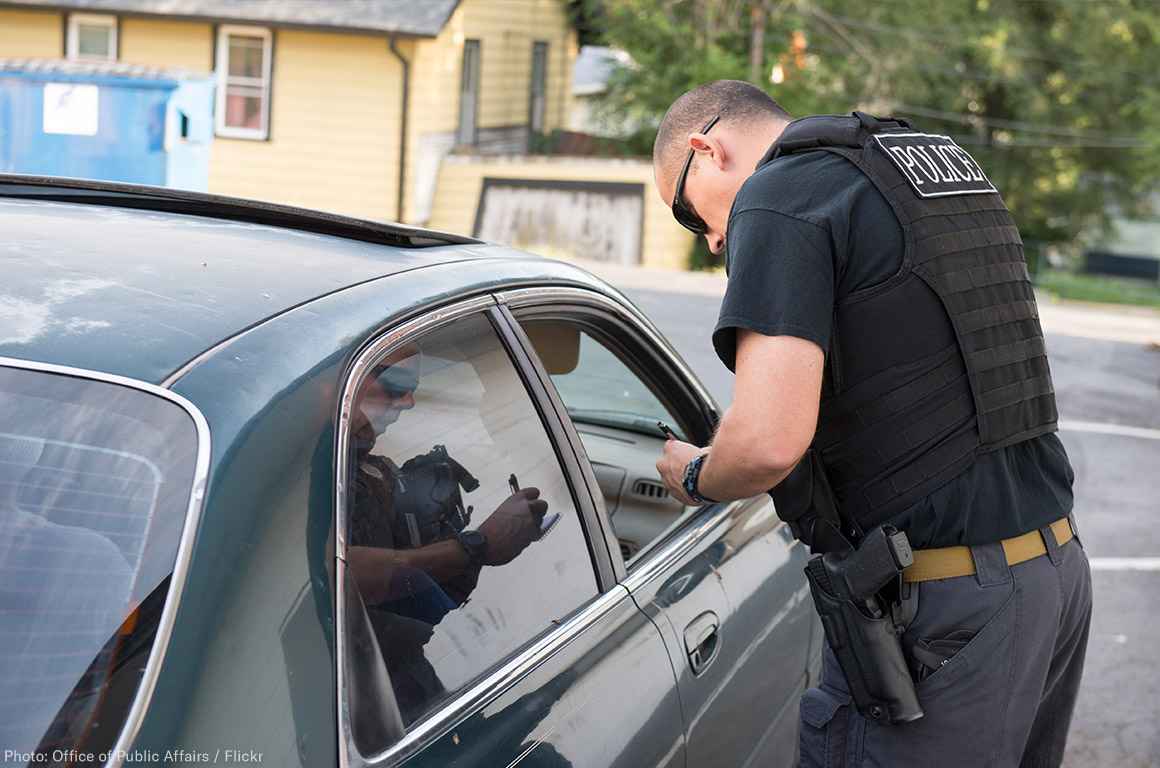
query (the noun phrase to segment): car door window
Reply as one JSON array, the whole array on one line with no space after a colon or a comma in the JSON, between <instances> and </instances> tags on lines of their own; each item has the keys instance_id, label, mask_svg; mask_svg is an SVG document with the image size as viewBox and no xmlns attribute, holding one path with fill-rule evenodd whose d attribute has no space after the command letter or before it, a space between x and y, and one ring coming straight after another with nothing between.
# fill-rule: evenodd
<instances>
[{"instance_id":1,"label":"car door window","mask_svg":"<svg viewBox=\"0 0 1160 768\"><path fill-rule=\"evenodd\" d=\"M488 316L472 314L377 358L357 382L349 422L345 563L350 586L345 604L351 722L357 748L365 755L377 753L475 679L598 594L595 572L572 493L541 418ZM486 536L482 562L471 563L460 534L477 530Z\"/></svg>"},{"instance_id":2,"label":"car door window","mask_svg":"<svg viewBox=\"0 0 1160 768\"><path fill-rule=\"evenodd\" d=\"M551 379L585 448L626 564L633 568L642 552L680 525L689 511L668 493L654 467L663 450L665 437L656 422L666 422L681 440L686 440L686 421L662 401L657 385L636 372L628 362L629 354L596 326L559 318L537 318L533 316L518 319Z\"/></svg>"}]
</instances>

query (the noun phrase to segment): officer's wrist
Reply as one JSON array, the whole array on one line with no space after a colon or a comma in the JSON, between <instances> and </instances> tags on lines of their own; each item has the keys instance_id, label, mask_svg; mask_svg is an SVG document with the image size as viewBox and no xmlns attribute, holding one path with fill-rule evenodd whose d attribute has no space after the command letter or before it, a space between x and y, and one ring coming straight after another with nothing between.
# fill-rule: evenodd
<instances>
[{"instance_id":1,"label":"officer's wrist","mask_svg":"<svg viewBox=\"0 0 1160 768\"><path fill-rule=\"evenodd\" d=\"M683 490L688 497L698 504L706 504L717 503L715 499L709 497L700 492L700 476L704 465L708 458L708 452L706 451L694 457L686 466L683 476Z\"/></svg>"},{"instance_id":2,"label":"officer's wrist","mask_svg":"<svg viewBox=\"0 0 1160 768\"><path fill-rule=\"evenodd\" d=\"M478 530L466 530L458 532L456 538L459 548L466 558L465 566L482 567L487 564L488 544L486 536Z\"/></svg>"}]
</instances>

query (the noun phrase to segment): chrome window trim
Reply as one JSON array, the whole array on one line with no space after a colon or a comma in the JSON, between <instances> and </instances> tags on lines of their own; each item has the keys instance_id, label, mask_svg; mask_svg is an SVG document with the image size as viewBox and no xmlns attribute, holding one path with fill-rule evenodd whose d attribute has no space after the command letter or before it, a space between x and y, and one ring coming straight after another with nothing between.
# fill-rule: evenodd
<instances>
[{"instance_id":1,"label":"chrome window trim","mask_svg":"<svg viewBox=\"0 0 1160 768\"><path fill-rule=\"evenodd\" d=\"M615 298L594 289L572 287L552 286L513 289L501 292L497 296L498 302L514 309L525 306L570 303L579 303L607 310L628 322L661 352L666 361L679 372L701 401L715 414L719 414L720 410L716 402L689 367L649 319L626 298L619 294Z\"/></svg>"},{"instance_id":2,"label":"chrome window trim","mask_svg":"<svg viewBox=\"0 0 1160 768\"><path fill-rule=\"evenodd\" d=\"M628 572L622 583L630 593L634 593L647 583L662 573L670 569L691 551L719 525L734 514L739 505L749 500L744 499L719 504L711 512L706 513L704 508L681 526L677 528L673 539L659 548L642 550L647 553L645 559ZM699 515L705 515L699 520Z\"/></svg>"},{"instance_id":3,"label":"chrome window trim","mask_svg":"<svg viewBox=\"0 0 1160 768\"><path fill-rule=\"evenodd\" d=\"M471 298L433 310L400 324L373 341L360 352L344 378L336 434L336 484L335 532L336 540L335 601L336 623L335 630L339 763L344 768L361 765L390 766L409 758L433 740L441 737L549 659L609 613L622 601L632 599L620 584L600 595L544 633L528 647L516 653L456 696L411 726L404 737L381 752L368 756L359 754L351 732L346 683L348 673L345 649L345 595L347 499L346 479L349 463L345 446L349 443L351 418L358 383L378 360L400 346L465 316L485 311L498 306L497 298L489 295Z\"/></svg>"},{"instance_id":4,"label":"chrome window trim","mask_svg":"<svg viewBox=\"0 0 1160 768\"><path fill-rule=\"evenodd\" d=\"M348 469L348 458L344 449L350 439L350 420L357 391L356 383L361 380L378 360L399 346L420 335L425 334L467 315L484 311L497 305L494 297L488 295L471 298L426 312L419 316L403 322L393 329L384 333L359 352L343 381L335 448L337 473L335 480L336 488L335 530L336 542L336 554L341 560L346 558L346 510L347 490L344 484Z\"/></svg>"},{"instance_id":5,"label":"chrome window trim","mask_svg":"<svg viewBox=\"0 0 1160 768\"><path fill-rule=\"evenodd\" d=\"M187 576L203 507L208 480L211 451L211 435L207 420L195 404L182 396L167 389L148 382L98 371L0 356L0 366L81 378L132 388L167 400L181 407L192 419L196 429L198 445L190 497L170 584L148 660L123 726L105 764L105 768L120 768L126 755L139 733L168 649Z\"/></svg>"}]
</instances>

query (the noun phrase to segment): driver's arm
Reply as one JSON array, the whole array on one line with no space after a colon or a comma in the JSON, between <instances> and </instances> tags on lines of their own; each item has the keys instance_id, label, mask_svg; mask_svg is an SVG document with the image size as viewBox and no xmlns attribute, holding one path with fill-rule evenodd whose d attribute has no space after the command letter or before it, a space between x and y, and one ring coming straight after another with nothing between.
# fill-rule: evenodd
<instances>
[{"instance_id":1,"label":"driver's arm","mask_svg":"<svg viewBox=\"0 0 1160 768\"><path fill-rule=\"evenodd\" d=\"M391 577L397 567L410 567L424 572L439 584L466 571L471 561L465 549L456 539L447 539L413 549L398 549L357 546L348 547L347 562L354 572L360 589L369 605L387 598ZM487 538L487 555L484 565L498 566L508 563L539 537L541 523L548 508L547 502L539 498L539 488L527 487L507 498L478 528Z\"/></svg>"},{"instance_id":2,"label":"driver's arm","mask_svg":"<svg viewBox=\"0 0 1160 768\"><path fill-rule=\"evenodd\" d=\"M355 575L361 593L366 604L377 604L387 599L392 576L397 568L408 567L425 572L436 582L442 582L459 575L468 569L470 562L467 554L456 539L448 539L413 549L395 549L360 546L353 546L348 549L347 561Z\"/></svg>"}]
</instances>

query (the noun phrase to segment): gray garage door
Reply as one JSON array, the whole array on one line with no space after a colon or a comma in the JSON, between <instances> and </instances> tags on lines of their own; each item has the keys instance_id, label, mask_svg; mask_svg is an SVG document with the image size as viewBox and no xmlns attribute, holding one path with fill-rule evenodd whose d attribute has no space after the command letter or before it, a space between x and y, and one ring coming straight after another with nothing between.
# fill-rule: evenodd
<instances>
[{"instance_id":1,"label":"gray garage door","mask_svg":"<svg viewBox=\"0 0 1160 768\"><path fill-rule=\"evenodd\" d=\"M640 264L644 190L642 184L485 178L476 214L474 235L485 240L506 244L551 257L573 257L629 265Z\"/></svg>"}]
</instances>

